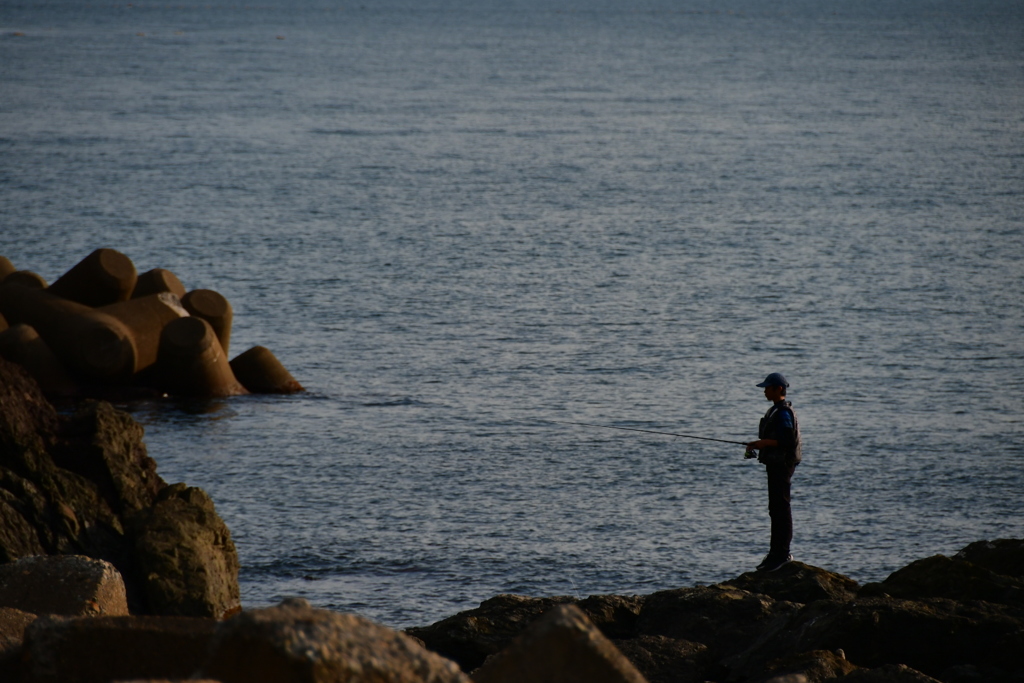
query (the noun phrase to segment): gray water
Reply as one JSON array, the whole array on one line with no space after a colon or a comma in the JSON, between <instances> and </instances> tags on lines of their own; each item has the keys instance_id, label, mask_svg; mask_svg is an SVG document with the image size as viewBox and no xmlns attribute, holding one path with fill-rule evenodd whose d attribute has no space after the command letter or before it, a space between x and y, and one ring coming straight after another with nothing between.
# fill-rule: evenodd
<instances>
[{"instance_id":1,"label":"gray water","mask_svg":"<svg viewBox=\"0 0 1024 683\"><path fill-rule=\"evenodd\" d=\"M953 553L971 541L1024 534L1024 445L1024 7L1013 2L603 2L284 3L16 3L0 0L0 253L52 280L98 246L118 247L142 270L168 267L190 288L216 288L236 311L231 356L257 344L268 345L309 391L297 396L129 403L165 479L203 487L212 495L239 548L243 602L251 608L296 595L397 626L428 624L503 591L537 595L630 594L725 580L753 567L768 548L764 470L733 445L550 423L564 419L748 441L767 405L755 384L771 371L786 373L805 440L805 460L794 477L795 556L869 582L921 556Z\"/></svg>"}]
</instances>

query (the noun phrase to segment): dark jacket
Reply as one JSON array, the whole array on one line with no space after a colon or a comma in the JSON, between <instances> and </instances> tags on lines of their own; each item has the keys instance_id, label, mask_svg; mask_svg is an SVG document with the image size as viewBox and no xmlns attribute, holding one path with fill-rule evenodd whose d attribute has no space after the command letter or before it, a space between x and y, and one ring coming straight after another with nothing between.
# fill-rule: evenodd
<instances>
[{"instance_id":1,"label":"dark jacket","mask_svg":"<svg viewBox=\"0 0 1024 683\"><path fill-rule=\"evenodd\" d=\"M785 400L774 403L760 421L758 435L760 439L770 439L777 440L779 445L775 447L766 447L761 449L758 458L759 462L766 464L797 464L802 460L801 447L801 442L797 418L790 402ZM791 419L792 427L786 426L783 422L783 416L788 413Z\"/></svg>"}]
</instances>

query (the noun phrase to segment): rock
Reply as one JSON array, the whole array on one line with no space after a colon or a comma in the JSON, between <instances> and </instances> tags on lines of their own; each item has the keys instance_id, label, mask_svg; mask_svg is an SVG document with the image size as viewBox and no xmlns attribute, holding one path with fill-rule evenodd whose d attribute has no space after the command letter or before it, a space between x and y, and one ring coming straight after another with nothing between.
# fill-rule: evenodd
<instances>
[{"instance_id":1,"label":"rock","mask_svg":"<svg viewBox=\"0 0 1024 683\"><path fill-rule=\"evenodd\" d=\"M61 422L56 412L43 396L38 386L21 367L0 359L0 503L0 518L6 523L0 537L0 559L12 561L27 554L83 554L115 561L111 555L123 534L121 522L100 494L96 484L76 473L57 466L48 450L57 448L60 442Z\"/></svg>"},{"instance_id":2,"label":"rock","mask_svg":"<svg viewBox=\"0 0 1024 683\"><path fill-rule=\"evenodd\" d=\"M515 639L511 645L500 653L490 658L472 675L475 683L518 683L524 681L546 681L552 683L647 683L642 675L589 620L576 605L564 604L552 609Z\"/></svg>"},{"instance_id":3,"label":"rock","mask_svg":"<svg viewBox=\"0 0 1024 683\"><path fill-rule=\"evenodd\" d=\"M898 598L946 598L959 601L980 600L1024 607L1024 580L1010 576L995 573L966 560L939 555L916 561L892 574L879 584L865 585L862 595L887 595Z\"/></svg>"},{"instance_id":4,"label":"rock","mask_svg":"<svg viewBox=\"0 0 1024 683\"><path fill-rule=\"evenodd\" d=\"M970 544L956 554L955 559L964 560L998 574L1024 579L1024 540L1018 539L1000 539L993 541L981 541Z\"/></svg>"},{"instance_id":5,"label":"rock","mask_svg":"<svg viewBox=\"0 0 1024 683\"><path fill-rule=\"evenodd\" d=\"M795 676L800 676L808 683L821 683L825 681L845 676L858 668L836 652L825 650L817 650L779 658L769 663L763 677L773 680Z\"/></svg>"},{"instance_id":6,"label":"rock","mask_svg":"<svg viewBox=\"0 0 1024 683\"><path fill-rule=\"evenodd\" d=\"M24 633L28 626L37 618L36 614L9 607L0 607L0 659L16 653L21 646L24 638Z\"/></svg>"},{"instance_id":7,"label":"rock","mask_svg":"<svg viewBox=\"0 0 1024 683\"><path fill-rule=\"evenodd\" d=\"M774 599L799 603L809 603L818 600L846 601L852 599L857 595L858 585L856 581L845 576L798 562L790 562L774 572L748 572L720 585L724 587L729 586L752 593L757 593L770 596Z\"/></svg>"},{"instance_id":8,"label":"rock","mask_svg":"<svg viewBox=\"0 0 1024 683\"><path fill-rule=\"evenodd\" d=\"M28 522L16 506L19 504L18 496L3 486L4 478L0 472L0 562L12 562L21 557L45 554L44 549L35 528Z\"/></svg>"},{"instance_id":9,"label":"rock","mask_svg":"<svg viewBox=\"0 0 1024 683\"><path fill-rule=\"evenodd\" d=\"M843 683L939 683L937 680L902 664L889 664L873 669L858 669L843 678Z\"/></svg>"},{"instance_id":10,"label":"rock","mask_svg":"<svg viewBox=\"0 0 1024 683\"><path fill-rule=\"evenodd\" d=\"M647 596L637 622L637 632L646 635L657 635L703 643L708 647L710 655L716 660L741 651L759 638L780 628L799 610L799 604L783 601L777 601L765 595L751 593L727 586L711 586L664 591Z\"/></svg>"},{"instance_id":11,"label":"rock","mask_svg":"<svg viewBox=\"0 0 1024 683\"><path fill-rule=\"evenodd\" d=\"M26 631L23 659L23 683L99 683L136 678L187 679L205 662L216 625L215 620L179 617L123 616L79 618L41 617L31 624Z\"/></svg>"},{"instance_id":12,"label":"rock","mask_svg":"<svg viewBox=\"0 0 1024 683\"><path fill-rule=\"evenodd\" d=\"M517 595L503 594L486 600L476 609L465 611L426 627L406 629L406 633L422 641L427 648L457 662L464 671L471 671L481 666L487 657L498 653L510 644L531 623L557 605L576 602L568 596L548 598L531 598Z\"/></svg>"},{"instance_id":13,"label":"rock","mask_svg":"<svg viewBox=\"0 0 1024 683\"><path fill-rule=\"evenodd\" d=\"M125 587L121 576L111 563L82 556L34 556L23 558L11 564L0 565L0 606L13 608L38 615L47 614L73 616L128 615Z\"/></svg>"},{"instance_id":14,"label":"rock","mask_svg":"<svg viewBox=\"0 0 1024 683\"><path fill-rule=\"evenodd\" d=\"M126 414L103 402L85 401L71 418L61 418L45 399L36 384L21 367L0 359L0 561L11 562L27 555L85 555L111 562L122 573L131 612L219 617L238 608L238 559L227 528L202 490L179 485L167 488L145 450L142 428Z\"/></svg>"},{"instance_id":15,"label":"rock","mask_svg":"<svg viewBox=\"0 0 1024 683\"><path fill-rule=\"evenodd\" d=\"M218 625L210 656L199 674L227 683L378 683L469 683L468 679L454 663L424 649L411 638L354 615L337 613L311 608L305 600L292 599L270 608L245 611Z\"/></svg>"},{"instance_id":16,"label":"rock","mask_svg":"<svg viewBox=\"0 0 1024 683\"><path fill-rule=\"evenodd\" d=\"M136 538L136 556L141 572L147 603L152 612L160 614L222 618L240 610L240 593L237 579L239 567L237 553L228 528L217 514L212 501L201 489L176 483L162 490L152 507L141 512L133 519L133 528Z\"/></svg>"},{"instance_id":17,"label":"rock","mask_svg":"<svg viewBox=\"0 0 1024 683\"><path fill-rule=\"evenodd\" d=\"M625 640L617 640L613 641L616 646L650 683L700 683L708 678L707 673L714 663L708 660L706 645L683 640L668 638L664 636L639 636Z\"/></svg>"},{"instance_id":18,"label":"rock","mask_svg":"<svg viewBox=\"0 0 1024 683\"><path fill-rule=\"evenodd\" d=\"M127 256L113 249L102 248L94 251L64 274L50 286L49 291L53 295L91 307L97 307L127 300L135 288L137 277L135 266Z\"/></svg>"},{"instance_id":19,"label":"rock","mask_svg":"<svg viewBox=\"0 0 1024 683\"><path fill-rule=\"evenodd\" d=\"M21 665L20 658L24 634L30 624L36 619L37 615L6 607L0 607L0 681L21 681Z\"/></svg>"},{"instance_id":20,"label":"rock","mask_svg":"<svg viewBox=\"0 0 1024 683\"><path fill-rule=\"evenodd\" d=\"M635 596L598 595L588 597L576 603L592 623L599 628L604 635L610 639L629 638L636 634L636 623L645 600L642 596Z\"/></svg>"},{"instance_id":21,"label":"rock","mask_svg":"<svg viewBox=\"0 0 1024 683\"><path fill-rule=\"evenodd\" d=\"M820 601L809 604L795 614L780 628L763 636L745 651L726 660L735 679L756 677L768 663L787 653L842 649L851 664L871 668L896 663L906 664L926 674L940 678L943 671L954 666L983 662L1007 671L1021 671L1020 659L1014 653L1024 651L1024 630L1019 609L982 602L957 603L949 600L933 599L914 601L889 598L859 599L843 603Z\"/></svg>"},{"instance_id":22,"label":"rock","mask_svg":"<svg viewBox=\"0 0 1024 683\"><path fill-rule=\"evenodd\" d=\"M80 474L95 482L110 506L116 513L135 512L153 505L158 493L168 485L157 473L155 461L149 457L143 439L145 429L126 413L116 409L107 402L89 400L82 402L62 432L67 442L55 451L55 463L67 469Z\"/></svg>"}]
</instances>

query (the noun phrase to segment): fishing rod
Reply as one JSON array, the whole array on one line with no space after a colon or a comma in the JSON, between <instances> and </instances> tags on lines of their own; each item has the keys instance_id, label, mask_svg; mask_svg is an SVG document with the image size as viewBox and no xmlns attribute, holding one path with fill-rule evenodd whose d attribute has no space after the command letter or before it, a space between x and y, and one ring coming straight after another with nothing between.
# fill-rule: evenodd
<instances>
[{"instance_id":1,"label":"fishing rod","mask_svg":"<svg viewBox=\"0 0 1024 683\"><path fill-rule=\"evenodd\" d=\"M548 420L550 422L561 424L592 427L619 430L639 432L664 435L702 440L741 445L747 446L747 442L729 440L686 434L674 433L644 429L595 424L589 423Z\"/></svg>"}]
</instances>

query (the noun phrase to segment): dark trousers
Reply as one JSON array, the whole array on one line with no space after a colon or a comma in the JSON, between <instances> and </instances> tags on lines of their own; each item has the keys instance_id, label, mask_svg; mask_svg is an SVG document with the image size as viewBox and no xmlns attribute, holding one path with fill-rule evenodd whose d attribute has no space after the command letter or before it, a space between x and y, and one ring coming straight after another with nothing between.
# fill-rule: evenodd
<instances>
[{"instance_id":1,"label":"dark trousers","mask_svg":"<svg viewBox=\"0 0 1024 683\"><path fill-rule=\"evenodd\" d=\"M768 486L769 512L771 523L771 531L770 554L774 556L785 556L789 555L793 532L792 514L790 505L791 497L791 481L797 463L783 463L779 464L766 464Z\"/></svg>"}]
</instances>

